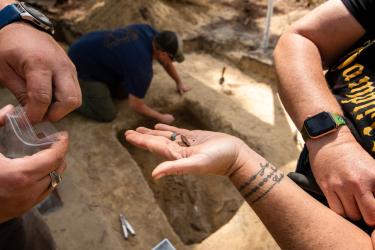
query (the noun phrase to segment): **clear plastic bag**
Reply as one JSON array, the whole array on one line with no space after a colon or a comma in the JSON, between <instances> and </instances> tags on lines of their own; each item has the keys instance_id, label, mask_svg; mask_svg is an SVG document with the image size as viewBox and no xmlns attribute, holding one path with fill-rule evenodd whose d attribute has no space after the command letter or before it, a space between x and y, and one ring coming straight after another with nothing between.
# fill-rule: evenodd
<instances>
[{"instance_id":1,"label":"clear plastic bag","mask_svg":"<svg viewBox=\"0 0 375 250\"><path fill-rule=\"evenodd\" d=\"M49 122L45 121L32 126L22 106L17 106L10 112L6 114L5 125L0 130L0 152L8 158L17 158L34 154L51 146L57 139L56 133L59 131Z\"/></svg>"}]
</instances>

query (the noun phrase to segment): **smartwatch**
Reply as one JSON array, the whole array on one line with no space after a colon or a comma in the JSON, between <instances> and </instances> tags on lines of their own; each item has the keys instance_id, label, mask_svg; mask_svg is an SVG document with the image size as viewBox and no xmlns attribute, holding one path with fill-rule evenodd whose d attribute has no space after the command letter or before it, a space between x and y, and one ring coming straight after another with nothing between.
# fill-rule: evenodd
<instances>
[{"instance_id":1,"label":"smartwatch","mask_svg":"<svg viewBox=\"0 0 375 250\"><path fill-rule=\"evenodd\" d=\"M301 131L302 136L304 140L305 141L309 139L314 139L319 138L325 135L333 132L337 130L339 126L347 125L344 117L340 115L334 113L326 112L324 111L308 118L305 120Z\"/></svg>"},{"instance_id":2,"label":"smartwatch","mask_svg":"<svg viewBox=\"0 0 375 250\"><path fill-rule=\"evenodd\" d=\"M8 5L0 11L0 29L11 23L19 21L25 21L33 25L38 28L51 34L55 32L52 23L47 16L46 16L38 10L23 2L17 2L12 4Z\"/></svg>"}]
</instances>

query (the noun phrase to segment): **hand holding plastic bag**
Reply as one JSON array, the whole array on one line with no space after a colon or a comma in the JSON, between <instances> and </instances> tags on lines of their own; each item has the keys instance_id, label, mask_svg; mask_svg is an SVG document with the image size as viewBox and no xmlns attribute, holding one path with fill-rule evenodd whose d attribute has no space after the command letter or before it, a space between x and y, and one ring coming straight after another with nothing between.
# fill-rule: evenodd
<instances>
[{"instance_id":1,"label":"hand holding plastic bag","mask_svg":"<svg viewBox=\"0 0 375 250\"><path fill-rule=\"evenodd\" d=\"M2 154L0 154L0 223L19 216L27 211L46 197L51 190L50 186L51 180L49 173L55 171L59 174L63 173L66 167L64 159L68 149L68 137L66 133L61 132L54 135L54 142L50 143L50 147L42 150L38 149L32 155L14 159L7 158ZM14 107L9 105L0 110L0 127L5 124L7 117L7 113L14 111ZM3 149L8 145L3 145Z\"/></svg>"}]
</instances>

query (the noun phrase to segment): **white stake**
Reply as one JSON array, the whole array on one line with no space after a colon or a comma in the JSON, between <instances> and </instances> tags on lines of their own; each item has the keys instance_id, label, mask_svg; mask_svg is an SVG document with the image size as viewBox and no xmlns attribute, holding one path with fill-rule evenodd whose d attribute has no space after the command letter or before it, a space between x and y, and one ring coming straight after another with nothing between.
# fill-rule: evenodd
<instances>
[{"instance_id":1,"label":"white stake","mask_svg":"<svg viewBox=\"0 0 375 250\"><path fill-rule=\"evenodd\" d=\"M271 18L273 14L273 0L268 0L267 13L266 19L264 32L263 37L263 39L262 48L264 52L268 47L269 45L269 35L271 20Z\"/></svg>"}]
</instances>

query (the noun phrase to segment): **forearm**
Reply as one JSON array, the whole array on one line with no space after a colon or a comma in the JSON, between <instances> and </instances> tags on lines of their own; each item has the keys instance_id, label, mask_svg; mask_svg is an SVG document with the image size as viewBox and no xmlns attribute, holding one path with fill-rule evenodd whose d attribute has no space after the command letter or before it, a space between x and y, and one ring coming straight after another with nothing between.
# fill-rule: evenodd
<instances>
[{"instance_id":1,"label":"forearm","mask_svg":"<svg viewBox=\"0 0 375 250\"><path fill-rule=\"evenodd\" d=\"M231 180L260 218L282 249L372 249L371 238L358 228L319 203L292 182L279 171L268 163L261 157L252 151L250 151L248 161L236 172L231 176Z\"/></svg>"},{"instance_id":2,"label":"forearm","mask_svg":"<svg viewBox=\"0 0 375 250\"><path fill-rule=\"evenodd\" d=\"M323 73L322 60L318 48L313 42L301 35L291 32L284 35L280 40L274 53L276 69L279 77L278 89L280 97L285 107L299 130L302 128L304 120L310 116L323 111L327 111L342 114L341 108L337 101L331 92L326 81ZM334 143L357 142L348 127L344 126L339 129L337 133L334 133L315 140L308 140L306 144L311 154L313 155L324 146Z\"/></svg>"},{"instance_id":3,"label":"forearm","mask_svg":"<svg viewBox=\"0 0 375 250\"><path fill-rule=\"evenodd\" d=\"M137 105L132 107L136 112L149 117L153 118L157 120L161 120L162 114L159 112L153 109L144 103Z\"/></svg>"},{"instance_id":4,"label":"forearm","mask_svg":"<svg viewBox=\"0 0 375 250\"><path fill-rule=\"evenodd\" d=\"M328 111L340 114L342 113L341 109L339 105L329 89L323 73L322 60L318 49L314 43L308 39L296 33L289 32L282 36L279 41L274 54L276 69L279 79L278 85L280 97L285 107L299 130L302 128L303 122L309 115L313 115L323 111Z\"/></svg>"},{"instance_id":5,"label":"forearm","mask_svg":"<svg viewBox=\"0 0 375 250\"><path fill-rule=\"evenodd\" d=\"M173 64L171 63L169 64L164 66L165 71L166 71L171 78L175 81L176 85L177 85L181 84L181 80Z\"/></svg>"}]
</instances>

